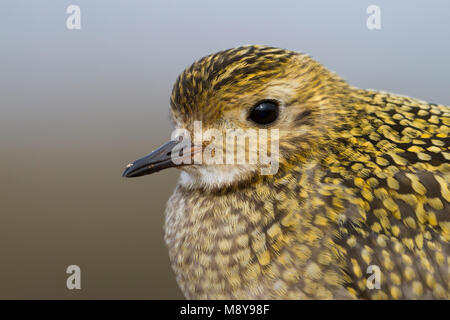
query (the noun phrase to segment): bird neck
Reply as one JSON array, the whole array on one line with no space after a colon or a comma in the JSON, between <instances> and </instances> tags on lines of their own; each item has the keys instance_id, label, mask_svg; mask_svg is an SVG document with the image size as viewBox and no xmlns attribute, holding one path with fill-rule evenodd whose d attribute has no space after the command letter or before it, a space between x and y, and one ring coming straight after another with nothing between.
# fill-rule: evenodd
<instances>
[{"instance_id":1,"label":"bird neck","mask_svg":"<svg viewBox=\"0 0 450 320\"><path fill-rule=\"evenodd\" d=\"M180 287L188 298L263 298L283 288L284 282L277 281L280 270L286 267L285 263L296 263L294 267L301 277L308 273L317 273L318 263L311 257L320 251L324 259L330 260L326 267L329 273L338 272L340 263L329 245L332 241L333 232L337 227L339 217L322 215L318 219L309 208L325 205L320 198L315 183L320 171L318 163L308 162L301 166L291 167L291 163L283 163L276 176L266 177L257 176L245 183L218 190L204 192L198 189L186 189L179 185L169 201L166 213L165 237L173 267Z\"/></svg>"}]
</instances>

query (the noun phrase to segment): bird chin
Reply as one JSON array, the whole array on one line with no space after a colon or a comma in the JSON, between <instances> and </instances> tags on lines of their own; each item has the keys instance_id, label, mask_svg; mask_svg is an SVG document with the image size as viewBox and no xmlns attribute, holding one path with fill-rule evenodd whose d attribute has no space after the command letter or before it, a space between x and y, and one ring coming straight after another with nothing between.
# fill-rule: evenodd
<instances>
[{"instance_id":1,"label":"bird chin","mask_svg":"<svg viewBox=\"0 0 450 320\"><path fill-rule=\"evenodd\" d=\"M254 166L248 165L192 165L194 166L183 167L180 177L179 184L186 188L193 189L203 188L204 189L219 189L231 186L232 185L247 180L254 175L257 170Z\"/></svg>"}]
</instances>

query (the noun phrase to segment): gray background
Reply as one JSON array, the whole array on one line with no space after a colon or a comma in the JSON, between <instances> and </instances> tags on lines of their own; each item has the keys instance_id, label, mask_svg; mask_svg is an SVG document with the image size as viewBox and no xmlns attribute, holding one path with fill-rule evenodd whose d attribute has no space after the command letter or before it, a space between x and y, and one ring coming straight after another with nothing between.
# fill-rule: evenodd
<instances>
[{"instance_id":1,"label":"gray background","mask_svg":"<svg viewBox=\"0 0 450 320\"><path fill-rule=\"evenodd\" d=\"M450 104L450 26L448 1L169 1L113 1L109 0L37 1L1 0L0 6L0 298L182 298L170 268L162 231L164 206L176 182L178 173L175 169L139 179L123 179L120 174L127 163L145 154L169 138L171 128L168 119L168 101L172 84L179 72L196 59L219 50L244 44L265 44L306 52L357 87L380 89L413 96L436 103ZM67 291L65 268L75 263L82 268L82 290ZM81 6L82 29L77 31L66 30L66 8L70 3ZM381 7L382 30L372 32L366 28L366 7L374 3Z\"/></svg>"}]
</instances>

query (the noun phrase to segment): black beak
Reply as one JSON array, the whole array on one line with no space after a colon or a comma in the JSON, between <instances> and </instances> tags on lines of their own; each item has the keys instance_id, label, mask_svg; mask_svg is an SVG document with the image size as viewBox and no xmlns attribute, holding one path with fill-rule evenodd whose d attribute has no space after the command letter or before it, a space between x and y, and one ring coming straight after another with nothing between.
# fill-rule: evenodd
<instances>
[{"instance_id":1,"label":"black beak","mask_svg":"<svg viewBox=\"0 0 450 320\"><path fill-rule=\"evenodd\" d=\"M124 177L137 177L154 173L164 169L177 166L172 160L172 149L181 141L176 141L172 140L152 152L148 155L137 160L132 163L128 164L125 170L122 175Z\"/></svg>"}]
</instances>

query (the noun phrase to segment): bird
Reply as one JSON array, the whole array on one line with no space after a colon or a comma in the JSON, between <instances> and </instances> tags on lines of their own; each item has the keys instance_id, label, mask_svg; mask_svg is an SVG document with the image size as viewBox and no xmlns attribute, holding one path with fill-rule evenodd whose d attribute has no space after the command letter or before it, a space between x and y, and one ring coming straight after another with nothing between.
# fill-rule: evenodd
<instances>
[{"instance_id":1,"label":"bird","mask_svg":"<svg viewBox=\"0 0 450 320\"><path fill-rule=\"evenodd\" d=\"M450 111L448 106L383 91L360 89L351 85L307 54L265 45L247 45L221 51L199 59L181 73L176 80L170 98L170 112L175 127L193 135L195 121L201 121L203 131L213 127L221 132L240 129L278 131L278 169L270 174L262 174L260 161L250 164L174 162L182 154L174 149L183 138L173 139L148 155L129 164L123 173L123 177L139 177L172 167L180 169L180 178L166 206L164 229L171 264L179 287L187 299L447 299L450 295L450 149L449 141ZM203 142L196 146L188 147L183 159L190 159L207 148Z\"/></svg>"}]
</instances>

